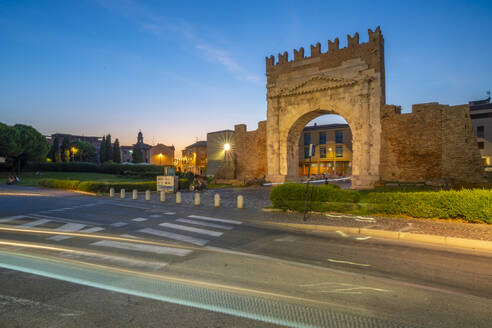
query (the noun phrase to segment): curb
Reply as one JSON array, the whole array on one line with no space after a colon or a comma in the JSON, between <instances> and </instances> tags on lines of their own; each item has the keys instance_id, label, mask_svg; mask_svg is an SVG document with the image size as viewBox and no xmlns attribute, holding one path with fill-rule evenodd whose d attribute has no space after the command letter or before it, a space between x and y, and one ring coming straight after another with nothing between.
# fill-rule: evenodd
<instances>
[{"instance_id":1,"label":"curb","mask_svg":"<svg viewBox=\"0 0 492 328\"><path fill-rule=\"evenodd\" d=\"M492 241L470 239L424 234L420 234L404 232L381 230L362 228L338 226L328 226L308 224L284 223L266 221L259 223L273 226L290 228L299 230L320 231L327 231L331 232L338 231L349 234L356 234L389 239L432 244L436 245L457 247L462 248L479 250L492 252Z\"/></svg>"}]
</instances>

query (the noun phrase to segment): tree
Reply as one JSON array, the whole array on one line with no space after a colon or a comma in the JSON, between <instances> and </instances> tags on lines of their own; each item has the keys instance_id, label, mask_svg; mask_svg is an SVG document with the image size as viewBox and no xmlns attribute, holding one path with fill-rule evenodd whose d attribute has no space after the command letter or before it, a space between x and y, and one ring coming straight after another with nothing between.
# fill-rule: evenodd
<instances>
[{"instance_id":1,"label":"tree","mask_svg":"<svg viewBox=\"0 0 492 328\"><path fill-rule=\"evenodd\" d=\"M104 163L107 159L106 154L106 139L104 135L102 138L102 140L100 145L99 154L99 159L100 163Z\"/></svg>"},{"instance_id":2,"label":"tree","mask_svg":"<svg viewBox=\"0 0 492 328\"><path fill-rule=\"evenodd\" d=\"M113 162L117 163L121 163L121 155L119 142L118 138L116 138L113 147Z\"/></svg>"},{"instance_id":3,"label":"tree","mask_svg":"<svg viewBox=\"0 0 492 328\"><path fill-rule=\"evenodd\" d=\"M17 174L20 175L21 168L29 161L43 161L45 158L50 148L49 144L45 138L35 129L30 126L19 124L17 124L11 127L4 124L0 123L0 153L6 157L8 162L11 167L17 170Z\"/></svg>"},{"instance_id":4,"label":"tree","mask_svg":"<svg viewBox=\"0 0 492 328\"><path fill-rule=\"evenodd\" d=\"M106 145L105 143L106 151L106 160L104 161L112 161L113 159L113 152L111 140L111 136L109 133L106 137Z\"/></svg>"},{"instance_id":5,"label":"tree","mask_svg":"<svg viewBox=\"0 0 492 328\"><path fill-rule=\"evenodd\" d=\"M132 162L135 163L140 163L144 161L142 153L142 151L140 148L139 144L135 144L133 147L132 158Z\"/></svg>"},{"instance_id":6,"label":"tree","mask_svg":"<svg viewBox=\"0 0 492 328\"><path fill-rule=\"evenodd\" d=\"M48 157L54 162L58 162L61 160L60 156L60 152L59 141L58 137L55 137L54 141L53 139L53 143L49 152Z\"/></svg>"},{"instance_id":7,"label":"tree","mask_svg":"<svg viewBox=\"0 0 492 328\"><path fill-rule=\"evenodd\" d=\"M69 140L67 136L66 135L63 139L61 147L61 157L62 161L67 162L71 161L70 160L70 145Z\"/></svg>"},{"instance_id":8,"label":"tree","mask_svg":"<svg viewBox=\"0 0 492 328\"><path fill-rule=\"evenodd\" d=\"M97 161L96 152L96 151L95 147L88 143L79 141L75 141L77 142L73 142L70 146L71 150L73 147L75 151L74 156L74 160L78 161L91 162Z\"/></svg>"}]
</instances>

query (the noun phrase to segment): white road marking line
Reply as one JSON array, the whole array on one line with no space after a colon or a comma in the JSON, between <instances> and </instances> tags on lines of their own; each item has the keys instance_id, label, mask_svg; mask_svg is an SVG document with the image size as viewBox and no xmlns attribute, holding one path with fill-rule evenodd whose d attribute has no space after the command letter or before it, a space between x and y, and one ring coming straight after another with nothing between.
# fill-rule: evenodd
<instances>
[{"instance_id":1,"label":"white road marking line","mask_svg":"<svg viewBox=\"0 0 492 328\"><path fill-rule=\"evenodd\" d=\"M11 221L26 217L27 216L21 215L16 215L18 216L14 216L0 219L0 223Z\"/></svg>"},{"instance_id":2,"label":"white road marking line","mask_svg":"<svg viewBox=\"0 0 492 328\"><path fill-rule=\"evenodd\" d=\"M126 257L112 256L102 254L86 252L80 252L74 253L68 252L60 253L60 256L66 258L76 258L78 259L85 258L103 260L106 262L123 265L131 266L144 267L154 269L160 269L168 264L165 262L155 262L143 261L134 259L130 259Z\"/></svg>"},{"instance_id":3,"label":"white road marking line","mask_svg":"<svg viewBox=\"0 0 492 328\"><path fill-rule=\"evenodd\" d=\"M163 214L168 215L174 215L177 213L173 212L166 212Z\"/></svg>"},{"instance_id":4,"label":"white road marking line","mask_svg":"<svg viewBox=\"0 0 492 328\"><path fill-rule=\"evenodd\" d=\"M57 228L54 230L61 231L72 232L81 230L82 229L86 226L85 224L73 223L67 223ZM69 239L73 236L58 235L50 237L46 238L46 239L55 241L59 241L67 239Z\"/></svg>"},{"instance_id":5,"label":"white road marking line","mask_svg":"<svg viewBox=\"0 0 492 328\"><path fill-rule=\"evenodd\" d=\"M127 225L129 223L118 221L120 222L116 222L112 224L109 225L112 227L122 227Z\"/></svg>"},{"instance_id":6,"label":"white road marking line","mask_svg":"<svg viewBox=\"0 0 492 328\"><path fill-rule=\"evenodd\" d=\"M241 221L237 221L222 219L209 217L203 216L194 215L190 215L187 217L198 219L210 221L211 221L234 224L239 225L243 223Z\"/></svg>"},{"instance_id":7,"label":"white road marking line","mask_svg":"<svg viewBox=\"0 0 492 328\"><path fill-rule=\"evenodd\" d=\"M38 226L49 222L52 220L46 219L40 219L35 221L34 221L18 226L21 227L33 227Z\"/></svg>"},{"instance_id":8,"label":"white road marking line","mask_svg":"<svg viewBox=\"0 0 492 328\"><path fill-rule=\"evenodd\" d=\"M158 254L163 254L179 256L185 256L192 252L191 250L182 249L169 247L158 246L143 244L123 242L106 240L103 240L96 242L90 244L96 246L110 247L129 250L144 252L148 252Z\"/></svg>"},{"instance_id":9,"label":"white road marking line","mask_svg":"<svg viewBox=\"0 0 492 328\"><path fill-rule=\"evenodd\" d=\"M100 231L105 230L105 228L99 227L93 227L87 229L81 230L78 232L85 233L91 233ZM58 235L50 238L48 239L56 241L60 241L72 238L74 236Z\"/></svg>"},{"instance_id":10,"label":"white road marking line","mask_svg":"<svg viewBox=\"0 0 492 328\"><path fill-rule=\"evenodd\" d=\"M326 214L324 215L328 217L341 218L346 216L340 215L335 215L329 214Z\"/></svg>"},{"instance_id":11,"label":"white road marking line","mask_svg":"<svg viewBox=\"0 0 492 328\"><path fill-rule=\"evenodd\" d=\"M159 218L163 216L159 214L151 214L153 215L149 215L149 217L154 218Z\"/></svg>"},{"instance_id":12,"label":"white road marking line","mask_svg":"<svg viewBox=\"0 0 492 328\"><path fill-rule=\"evenodd\" d=\"M143 222L148 220L147 218L143 218L140 217L132 219L132 221L139 222Z\"/></svg>"},{"instance_id":13,"label":"white road marking line","mask_svg":"<svg viewBox=\"0 0 492 328\"><path fill-rule=\"evenodd\" d=\"M337 230L336 233L337 233L341 236L343 237L347 237L348 235L341 231Z\"/></svg>"},{"instance_id":14,"label":"white road marking line","mask_svg":"<svg viewBox=\"0 0 492 328\"><path fill-rule=\"evenodd\" d=\"M297 238L293 236L283 236L285 237L278 238L273 241L277 242L293 242L297 240Z\"/></svg>"},{"instance_id":15,"label":"white road marking line","mask_svg":"<svg viewBox=\"0 0 492 328\"><path fill-rule=\"evenodd\" d=\"M360 241L364 240L367 240L373 237L369 236L366 236L368 237L357 237L356 240L362 240Z\"/></svg>"},{"instance_id":16,"label":"white road marking line","mask_svg":"<svg viewBox=\"0 0 492 328\"><path fill-rule=\"evenodd\" d=\"M342 260L328 259L329 262L336 263L347 264L359 266L368 267L372 266L370 264L366 264L358 263L347 261Z\"/></svg>"},{"instance_id":17,"label":"white road marking line","mask_svg":"<svg viewBox=\"0 0 492 328\"><path fill-rule=\"evenodd\" d=\"M189 243L197 245L202 246L208 243L210 241L204 239L196 238L184 235L159 230L150 228L146 228L144 229L138 230L138 232L145 233L149 234L166 238L172 239Z\"/></svg>"},{"instance_id":18,"label":"white road marking line","mask_svg":"<svg viewBox=\"0 0 492 328\"><path fill-rule=\"evenodd\" d=\"M340 292L357 293L361 293L360 290L368 290L382 292L390 292L390 290L383 289L379 288L375 288L371 287L359 286L361 287L343 288L342 289L326 290L324 291L322 290L318 292L324 292L331 293L336 292L334 293Z\"/></svg>"},{"instance_id":19,"label":"white road marking line","mask_svg":"<svg viewBox=\"0 0 492 328\"><path fill-rule=\"evenodd\" d=\"M317 287L325 285L334 285L351 286L355 286L352 284L346 283L328 282L320 282L322 283L306 284L302 284L298 286L303 287Z\"/></svg>"},{"instance_id":20,"label":"white road marking line","mask_svg":"<svg viewBox=\"0 0 492 328\"><path fill-rule=\"evenodd\" d=\"M142 238L128 234L121 234L120 236L128 238L141 239L142 239Z\"/></svg>"},{"instance_id":21,"label":"white road marking line","mask_svg":"<svg viewBox=\"0 0 492 328\"><path fill-rule=\"evenodd\" d=\"M227 230L231 230L234 228L231 226L223 225L219 224L211 223L200 221L182 218L180 218L176 220L175 221L197 225L210 227L222 229Z\"/></svg>"},{"instance_id":22,"label":"white road marking line","mask_svg":"<svg viewBox=\"0 0 492 328\"><path fill-rule=\"evenodd\" d=\"M179 230L187 231L211 236L215 237L219 237L224 233L220 232L198 228L187 226L169 223L165 222L158 225L161 226L174 229Z\"/></svg>"}]
</instances>

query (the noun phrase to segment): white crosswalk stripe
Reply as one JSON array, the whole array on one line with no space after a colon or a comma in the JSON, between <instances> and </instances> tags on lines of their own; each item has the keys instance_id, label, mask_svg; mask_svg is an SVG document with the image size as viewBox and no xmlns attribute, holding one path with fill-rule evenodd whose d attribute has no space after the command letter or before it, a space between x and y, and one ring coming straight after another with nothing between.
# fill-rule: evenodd
<instances>
[{"instance_id":1,"label":"white crosswalk stripe","mask_svg":"<svg viewBox=\"0 0 492 328\"><path fill-rule=\"evenodd\" d=\"M100 231L105 230L105 228L99 227L94 227L90 228L78 231L78 232L83 233L91 233ZM56 241L60 241L72 238L72 236L61 235L57 235L49 238L48 239Z\"/></svg>"},{"instance_id":2,"label":"white crosswalk stripe","mask_svg":"<svg viewBox=\"0 0 492 328\"><path fill-rule=\"evenodd\" d=\"M102 240L97 242L92 243L91 245L96 246L109 247L121 249L137 251L144 252L148 252L158 254L162 254L180 256L186 256L193 251L190 250L168 247L159 246L143 244L124 242L115 241L107 240Z\"/></svg>"},{"instance_id":3,"label":"white crosswalk stripe","mask_svg":"<svg viewBox=\"0 0 492 328\"><path fill-rule=\"evenodd\" d=\"M185 242L197 245L202 246L208 243L210 241L208 240L202 239L174 233L150 228L144 228L146 229L141 229L137 231L139 232L157 236L166 238Z\"/></svg>"},{"instance_id":4,"label":"white crosswalk stripe","mask_svg":"<svg viewBox=\"0 0 492 328\"><path fill-rule=\"evenodd\" d=\"M132 219L132 221L139 222L143 222L149 220L146 218L139 217L137 218Z\"/></svg>"},{"instance_id":5,"label":"white crosswalk stripe","mask_svg":"<svg viewBox=\"0 0 492 328\"><path fill-rule=\"evenodd\" d=\"M177 213L173 212L166 212L163 214L168 215L174 215Z\"/></svg>"},{"instance_id":6,"label":"white crosswalk stripe","mask_svg":"<svg viewBox=\"0 0 492 328\"><path fill-rule=\"evenodd\" d=\"M221 236L224 233L220 232L198 228L187 226L175 224L165 222L158 225L164 227L165 227L173 229L187 231L196 233L201 234L217 237Z\"/></svg>"},{"instance_id":7,"label":"white crosswalk stripe","mask_svg":"<svg viewBox=\"0 0 492 328\"><path fill-rule=\"evenodd\" d=\"M129 223L118 221L120 222L116 222L112 224L109 225L112 227L122 227L127 225Z\"/></svg>"},{"instance_id":8,"label":"white crosswalk stripe","mask_svg":"<svg viewBox=\"0 0 492 328\"><path fill-rule=\"evenodd\" d=\"M212 221L226 223L234 224L239 225L243 223L241 221L237 221L222 219L210 217L194 215L190 215L187 217L203 220Z\"/></svg>"},{"instance_id":9,"label":"white crosswalk stripe","mask_svg":"<svg viewBox=\"0 0 492 328\"><path fill-rule=\"evenodd\" d=\"M180 219L176 219L177 222L186 223L197 225L210 227L227 230L231 230L235 227L220 224L204 222L203 221L187 219L183 218L178 218Z\"/></svg>"},{"instance_id":10,"label":"white crosswalk stripe","mask_svg":"<svg viewBox=\"0 0 492 328\"><path fill-rule=\"evenodd\" d=\"M87 252L74 252L76 253L68 252L60 253L60 256L65 258L80 259L99 260L105 263L110 263L127 266L134 267L140 267L155 270L160 269L166 266L168 264L165 262L158 262L143 260L131 259L127 257L122 257L104 254L93 253Z\"/></svg>"},{"instance_id":11,"label":"white crosswalk stripe","mask_svg":"<svg viewBox=\"0 0 492 328\"><path fill-rule=\"evenodd\" d=\"M67 223L62 226L61 226L54 230L60 231L71 232L78 231L82 229L86 226L85 224L73 223ZM59 241L71 238L71 236L57 235L55 236L49 237L47 238L48 240Z\"/></svg>"},{"instance_id":12,"label":"white crosswalk stripe","mask_svg":"<svg viewBox=\"0 0 492 328\"><path fill-rule=\"evenodd\" d=\"M19 219L26 217L27 216L21 215L16 215L18 216L14 216L0 219L0 223L2 223L11 221Z\"/></svg>"},{"instance_id":13,"label":"white crosswalk stripe","mask_svg":"<svg viewBox=\"0 0 492 328\"><path fill-rule=\"evenodd\" d=\"M52 220L46 219L40 219L18 226L21 227L33 227L38 226L49 222Z\"/></svg>"}]
</instances>

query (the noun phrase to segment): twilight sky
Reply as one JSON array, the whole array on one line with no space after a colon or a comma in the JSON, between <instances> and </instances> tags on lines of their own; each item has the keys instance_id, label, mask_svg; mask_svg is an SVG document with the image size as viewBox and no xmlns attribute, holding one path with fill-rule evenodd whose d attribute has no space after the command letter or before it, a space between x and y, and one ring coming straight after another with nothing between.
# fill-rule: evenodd
<instances>
[{"instance_id":1,"label":"twilight sky","mask_svg":"<svg viewBox=\"0 0 492 328\"><path fill-rule=\"evenodd\" d=\"M57 132L100 136L109 132L124 144L133 144L140 128L147 143L174 144L178 150L198 139L205 139L207 132L233 128L234 124L246 123L249 129L255 129L258 121L266 119L265 56L285 51L293 58L292 49L304 46L308 57L310 44L321 42L323 53L327 48L327 40L340 37L340 47L346 46L346 34L360 32L361 42L367 42L367 29L380 25L385 39L386 85L387 103L400 105L408 112L413 103L436 101L447 104L459 104L486 97L486 91L492 88L492 1L265 1L174 1L92 0L27 1L0 0L0 121L9 124L21 123L31 125L46 135ZM317 120L324 122L330 121L326 117Z\"/></svg>"}]
</instances>

